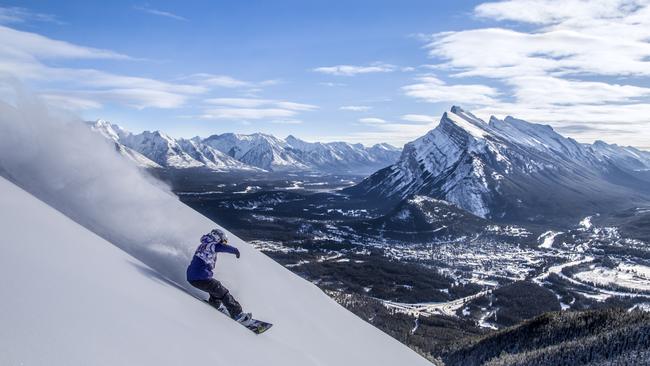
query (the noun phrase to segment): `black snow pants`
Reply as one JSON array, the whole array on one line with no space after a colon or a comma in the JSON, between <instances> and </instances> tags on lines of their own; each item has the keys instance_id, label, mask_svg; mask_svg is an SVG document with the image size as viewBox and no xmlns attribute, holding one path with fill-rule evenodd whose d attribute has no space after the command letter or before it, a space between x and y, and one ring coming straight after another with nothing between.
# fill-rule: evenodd
<instances>
[{"instance_id":1,"label":"black snow pants","mask_svg":"<svg viewBox=\"0 0 650 366\"><path fill-rule=\"evenodd\" d=\"M242 313L242 307L233 297L229 292L220 282L215 279L208 279L206 280L190 281L191 285L201 290L208 292L210 295L208 302L217 308L222 303L229 312L232 318L235 318Z\"/></svg>"}]
</instances>

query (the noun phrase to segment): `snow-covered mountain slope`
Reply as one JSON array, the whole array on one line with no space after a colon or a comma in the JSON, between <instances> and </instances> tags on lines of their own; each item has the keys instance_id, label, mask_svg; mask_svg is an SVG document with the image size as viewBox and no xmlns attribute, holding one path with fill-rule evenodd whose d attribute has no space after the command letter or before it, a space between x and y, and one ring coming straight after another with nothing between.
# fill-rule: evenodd
<instances>
[{"instance_id":1,"label":"snow-covered mountain slope","mask_svg":"<svg viewBox=\"0 0 650 366\"><path fill-rule=\"evenodd\" d=\"M0 306L0 339L4 349L0 354L1 365L197 365L363 365L427 365L426 361L399 343L353 315L335 303L314 286L297 277L236 238L233 243L243 251L241 260L223 256L219 259L218 275L256 316L274 322L275 328L258 337L169 282L154 270L35 198L3 178L0 178L0 225L4 244L0 248L0 291L3 300ZM208 228L214 225L196 213L197 227Z\"/></svg>"},{"instance_id":2,"label":"snow-covered mountain slope","mask_svg":"<svg viewBox=\"0 0 650 366\"><path fill-rule=\"evenodd\" d=\"M616 144L608 144L603 141L599 140L588 146L595 155L602 159L611 161L617 165L630 170L639 171L646 171L650 170L650 152L640 150L630 146L620 146Z\"/></svg>"},{"instance_id":3,"label":"snow-covered mountain slope","mask_svg":"<svg viewBox=\"0 0 650 366\"><path fill-rule=\"evenodd\" d=\"M199 136L191 139L178 139L177 141L179 145L184 151L196 160L202 163L207 167L213 170L222 171L230 171L234 170L247 171L261 171L263 170L243 163L203 143Z\"/></svg>"},{"instance_id":4,"label":"snow-covered mountain slope","mask_svg":"<svg viewBox=\"0 0 650 366\"><path fill-rule=\"evenodd\" d=\"M510 117L500 120L494 117L487 123L456 105L443 115L438 126L423 136L406 145L398 162L377 172L356 186L348 189L347 193L380 197L399 201L415 194L428 196L448 201L480 217L499 219L537 220L543 217L573 215L596 210L604 207L619 206L638 199L650 200L650 191L643 187L645 183L625 168L617 165L611 160L604 161L594 150L560 135L549 126L531 123ZM645 164L638 158L638 164Z\"/></svg>"},{"instance_id":5,"label":"snow-covered mountain slope","mask_svg":"<svg viewBox=\"0 0 650 366\"><path fill-rule=\"evenodd\" d=\"M137 164L138 166L148 168L159 168L162 166L136 151L121 144L120 141L120 137L128 135L128 133L116 125L104 120L98 120L95 122L89 124L92 130L101 134L114 144L116 150L123 156Z\"/></svg>"},{"instance_id":6,"label":"snow-covered mountain slope","mask_svg":"<svg viewBox=\"0 0 650 366\"><path fill-rule=\"evenodd\" d=\"M401 151L398 149L388 144L376 144L369 148L364 147L362 144L352 144L344 142L336 142L324 143L318 142L312 143L304 141L290 135L285 140L290 150L303 161L308 165L322 171L339 172L343 171L348 172L356 172L360 174L368 174L391 164L397 160Z\"/></svg>"},{"instance_id":7,"label":"snow-covered mountain slope","mask_svg":"<svg viewBox=\"0 0 650 366\"><path fill-rule=\"evenodd\" d=\"M226 154L247 164L267 170L276 171L293 171L310 170L309 166L300 161L296 156L286 149L286 142L271 135L259 133L247 135L228 133L218 135L213 135L205 139L204 143Z\"/></svg>"},{"instance_id":8,"label":"snow-covered mountain slope","mask_svg":"<svg viewBox=\"0 0 650 366\"><path fill-rule=\"evenodd\" d=\"M312 143L301 140L293 136L282 139L270 135L258 133L247 135L227 133L208 137L203 142L245 163L268 170L279 171L300 171L345 172L363 174L371 172L396 162L400 150L387 144L380 144L367 148L360 144L353 144L342 142L320 143L321 142Z\"/></svg>"},{"instance_id":9,"label":"snow-covered mountain slope","mask_svg":"<svg viewBox=\"0 0 650 366\"><path fill-rule=\"evenodd\" d=\"M274 136L260 133L247 135L233 134L226 134L218 136L212 136L204 141L209 144L217 143L234 156L250 165L256 166L275 171L286 170L310 170L310 167L285 148L288 146L285 141Z\"/></svg>"},{"instance_id":10,"label":"snow-covered mountain slope","mask_svg":"<svg viewBox=\"0 0 650 366\"><path fill-rule=\"evenodd\" d=\"M344 142L316 143L305 142L292 136L282 139L266 134L258 133L247 135L228 133L211 136L205 139L198 137L190 139L176 139L159 131L134 134L104 120L99 120L90 124L91 128L116 144L116 149L123 155L133 160L140 166L153 167L189 168L202 167L218 171L310 171L336 173L368 174L395 162L399 156L400 150L388 144L378 144L368 148L360 144L352 144Z\"/></svg>"},{"instance_id":11,"label":"snow-covered mountain slope","mask_svg":"<svg viewBox=\"0 0 650 366\"><path fill-rule=\"evenodd\" d=\"M108 139L115 142L116 149L125 156L136 162L139 166L150 167L189 168L204 167L217 171L261 171L261 169L247 165L207 145L203 144L200 138L196 137L192 139L176 139L160 131L148 131L138 134L131 133L114 124L103 120L99 120L89 124L93 130L101 134Z\"/></svg>"},{"instance_id":12,"label":"snow-covered mountain slope","mask_svg":"<svg viewBox=\"0 0 650 366\"><path fill-rule=\"evenodd\" d=\"M184 150L175 139L160 131L145 131L140 134L130 134L121 138L120 142L126 146L141 153L162 166L166 167L183 168L199 167L205 165L194 158Z\"/></svg>"},{"instance_id":13,"label":"snow-covered mountain slope","mask_svg":"<svg viewBox=\"0 0 650 366\"><path fill-rule=\"evenodd\" d=\"M67 119L32 100L19 100L16 106L0 103L0 176L0 278L0 345L0 365L204 365L402 365L426 365L425 360L401 344L344 309L314 285L300 278L230 233L231 243L240 249L242 258L220 254L215 274L249 312L276 325L270 331L258 337L191 295L206 296L185 282L185 270L201 235L217 225L179 201L169 189L115 152L102 136L93 132L80 121Z\"/></svg>"}]
</instances>

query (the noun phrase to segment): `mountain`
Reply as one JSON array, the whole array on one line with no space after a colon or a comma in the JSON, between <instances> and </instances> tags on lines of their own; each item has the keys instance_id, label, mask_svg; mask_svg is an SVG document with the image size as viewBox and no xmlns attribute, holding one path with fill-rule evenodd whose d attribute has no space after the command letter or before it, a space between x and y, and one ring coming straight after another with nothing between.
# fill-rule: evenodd
<instances>
[{"instance_id":1,"label":"mountain","mask_svg":"<svg viewBox=\"0 0 650 366\"><path fill-rule=\"evenodd\" d=\"M126 146L141 153L162 166L166 167L181 168L198 167L204 165L195 159L183 150L178 142L166 134L159 131L145 131L138 135L130 134L121 138L120 142Z\"/></svg>"},{"instance_id":2,"label":"mountain","mask_svg":"<svg viewBox=\"0 0 650 366\"><path fill-rule=\"evenodd\" d=\"M187 168L205 167L217 171L260 171L260 169L247 165L202 143L201 139L197 137L190 139L176 139L160 131L145 131L139 134L134 134L104 120L99 120L90 124L91 128L105 137L115 142L116 148L124 155L135 161L141 166L148 167Z\"/></svg>"},{"instance_id":3,"label":"mountain","mask_svg":"<svg viewBox=\"0 0 650 366\"><path fill-rule=\"evenodd\" d=\"M621 146L614 144L608 144L599 140L588 146L592 153L604 161L610 162L614 165L624 169L636 177L646 182L650 183L650 152L641 150L628 146Z\"/></svg>"},{"instance_id":4,"label":"mountain","mask_svg":"<svg viewBox=\"0 0 650 366\"><path fill-rule=\"evenodd\" d=\"M316 142L312 143L304 141L292 136L282 139L270 135L259 133L247 135L227 133L219 135L214 135L203 140L204 143L228 155L248 164L267 170L276 171L315 171L335 173L344 173L366 174L394 163L399 155L399 150L387 144L380 144L367 148L360 144L352 144L344 142L334 142L326 143Z\"/></svg>"},{"instance_id":5,"label":"mountain","mask_svg":"<svg viewBox=\"0 0 650 366\"><path fill-rule=\"evenodd\" d=\"M645 154L634 155L631 149L602 149L599 143L587 146L557 133L550 126L531 123L511 117L502 120L492 117L488 123L455 105L443 115L438 126L423 136L405 145L404 149L397 163L378 171L357 185L346 190L347 194L385 199L389 201L399 202L413 195L423 195L450 202L482 218L524 221L541 221L556 220L560 223L567 218L628 205L632 202L650 202L650 187L634 170L650 168Z\"/></svg>"},{"instance_id":6,"label":"mountain","mask_svg":"<svg viewBox=\"0 0 650 366\"><path fill-rule=\"evenodd\" d=\"M204 143L238 160L250 165L267 170L274 171L295 171L308 170L311 168L302 162L295 156L291 152L286 150L286 142L271 135L259 133L248 135L229 133L218 135L213 135L205 139Z\"/></svg>"},{"instance_id":7,"label":"mountain","mask_svg":"<svg viewBox=\"0 0 650 366\"><path fill-rule=\"evenodd\" d=\"M261 171L261 170L245 164L203 143L199 137L195 137L191 139L178 139L177 142L184 152L191 156L194 160L201 162L205 166L213 170L223 171L236 170L242 170Z\"/></svg>"},{"instance_id":8,"label":"mountain","mask_svg":"<svg viewBox=\"0 0 650 366\"><path fill-rule=\"evenodd\" d=\"M190 139L176 139L160 131L146 131L139 134L134 134L104 120L88 123L93 130L115 143L115 148L123 155L144 167L189 168L203 167L217 171L303 171L333 173L368 174L395 162L399 156L400 150L388 144L378 144L368 148L360 144L352 144L344 142L316 143L305 142L292 136L282 139L271 135L259 133L246 135L230 133L211 136L205 139L198 137Z\"/></svg>"},{"instance_id":9,"label":"mountain","mask_svg":"<svg viewBox=\"0 0 650 366\"><path fill-rule=\"evenodd\" d=\"M120 138L129 134L125 130L104 120L97 120L95 123L89 123L92 130L99 133L109 140L113 142L116 150L123 156L132 161L138 166L148 168L160 168L161 166L157 163L151 160L145 156L134 150L125 146L120 143Z\"/></svg>"},{"instance_id":10,"label":"mountain","mask_svg":"<svg viewBox=\"0 0 650 366\"><path fill-rule=\"evenodd\" d=\"M364 147L362 144L352 144L344 142L333 142L329 143L313 142L315 143L306 142L290 135L285 140L289 150L295 154L302 161L311 166L323 171L338 172L354 172L360 174L369 174L390 164L396 161L400 153L400 150L388 144L376 144L369 148Z\"/></svg>"},{"instance_id":11,"label":"mountain","mask_svg":"<svg viewBox=\"0 0 650 366\"><path fill-rule=\"evenodd\" d=\"M356 233L387 239L416 241L420 240L427 241L434 239L452 239L465 236L472 237L483 231L490 222L459 208L448 202L424 196L414 196L400 202L385 214L379 217L359 221L348 224Z\"/></svg>"}]
</instances>

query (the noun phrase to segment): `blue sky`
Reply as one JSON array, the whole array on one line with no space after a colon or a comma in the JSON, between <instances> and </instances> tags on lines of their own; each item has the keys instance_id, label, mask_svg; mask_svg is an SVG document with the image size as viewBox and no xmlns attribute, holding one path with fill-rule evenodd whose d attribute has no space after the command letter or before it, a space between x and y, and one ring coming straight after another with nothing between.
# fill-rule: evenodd
<instances>
[{"instance_id":1,"label":"blue sky","mask_svg":"<svg viewBox=\"0 0 650 366\"><path fill-rule=\"evenodd\" d=\"M647 1L516 0L502 2L450 1L234 1L136 2L130 1L0 2L0 74L17 78L53 105L67 108L87 119L105 118L134 131L159 128L175 136L187 137L226 132L267 132L282 136L291 134L310 140L343 140L368 143L387 141L398 146L421 135L434 126L443 111L457 103L485 118L510 115L552 125L561 132L588 143L596 138L650 149L650 37L650 11Z\"/></svg>"}]
</instances>

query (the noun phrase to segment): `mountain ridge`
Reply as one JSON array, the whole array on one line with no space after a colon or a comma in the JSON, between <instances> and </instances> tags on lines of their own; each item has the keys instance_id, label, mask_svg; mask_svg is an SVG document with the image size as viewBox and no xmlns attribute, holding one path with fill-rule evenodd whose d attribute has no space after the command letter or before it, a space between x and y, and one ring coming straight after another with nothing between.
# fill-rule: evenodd
<instances>
[{"instance_id":1,"label":"mountain ridge","mask_svg":"<svg viewBox=\"0 0 650 366\"><path fill-rule=\"evenodd\" d=\"M419 138L406 144L398 162L373 174L357 185L344 191L353 195L384 198L398 202L416 194L448 201L480 217L495 219L516 219L526 221L538 221L550 216L572 216L604 209L608 206L636 200L650 200L650 188L644 188L645 180L628 167L634 166L640 169L650 169L650 160L645 159L645 154L629 149L610 147L606 154L602 144L585 146L554 131L551 126L531 123L509 116L502 120L492 117L488 123L454 105L450 110L444 113L438 126ZM626 164L618 163L625 158Z\"/></svg>"},{"instance_id":2,"label":"mountain ridge","mask_svg":"<svg viewBox=\"0 0 650 366\"><path fill-rule=\"evenodd\" d=\"M251 172L280 171L289 172L293 171L334 173L369 174L396 161L400 154L400 150L388 144L376 144L370 147L344 142L308 142L290 135L284 139L263 133L244 134L228 133L213 135L206 138L196 137L189 139L172 137L160 131L145 131L139 134L134 134L104 120L98 120L94 122L88 122L91 128L116 144L116 149L120 150L122 155L145 167L192 168L203 167L217 171L247 171Z\"/></svg>"}]
</instances>

